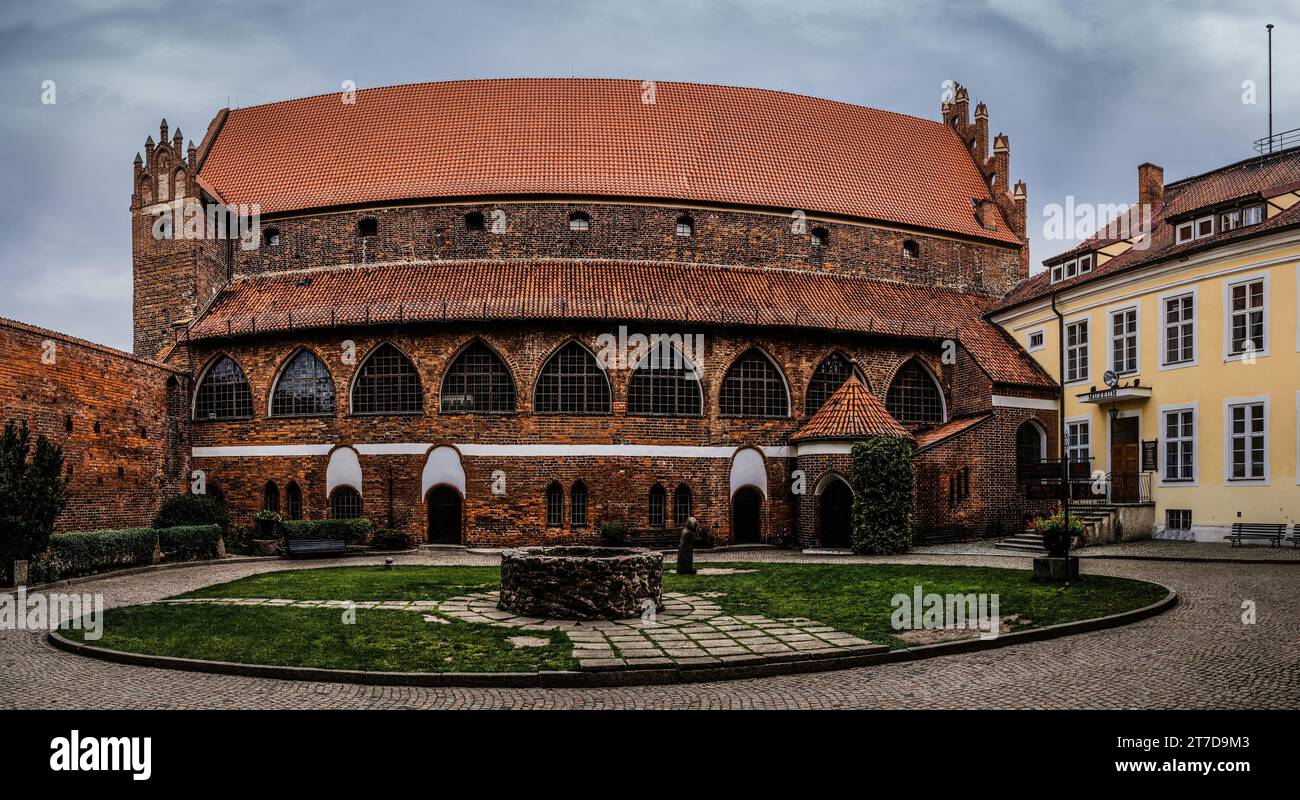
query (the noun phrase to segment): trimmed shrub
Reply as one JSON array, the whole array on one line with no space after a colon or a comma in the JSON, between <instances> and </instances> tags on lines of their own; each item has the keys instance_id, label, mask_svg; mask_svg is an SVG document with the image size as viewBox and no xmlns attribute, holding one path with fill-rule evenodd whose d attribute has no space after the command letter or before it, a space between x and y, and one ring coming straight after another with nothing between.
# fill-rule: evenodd
<instances>
[{"instance_id":1,"label":"trimmed shrub","mask_svg":"<svg viewBox=\"0 0 1300 800\"><path fill-rule=\"evenodd\" d=\"M373 548L384 550L407 550L415 546L409 535L403 531L391 529L378 529L372 535L370 544Z\"/></svg>"},{"instance_id":2,"label":"trimmed shrub","mask_svg":"<svg viewBox=\"0 0 1300 800\"><path fill-rule=\"evenodd\" d=\"M371 524L367 518L342 520L282 520L281 525L285 539L343 539L350 544L363 541L370 534Z\"/></svg>"},{"instance_id":3,"label":"trimmed shrub","mask_svg":"<svg viewBox=\"0 0 1300 800\"><path fill-rule=\"evenodd\" d=\"M625 545L628 541L630 534L630 525L626 520L618 518L604 520L598 524L597 528L603 542L608 545L618 546Z\"/></svg>"},{"instance_id":4,"label":"trimmed shrub","mask_svg":"<svg viewBox=\"0 0 1300 800\"><path fill-rule=\"evenodd\" d=\"M906 439L890 437L875 437L855 443L852 448L852 485L854 492L852 511L852 545L854 552L862 554L895 554L904 552L912 545L911 519L915 490L915 470L912 458L912 443Z\"/></svg>"},{"instance_id":5,"label":"trimmed shrub","mask_svg":"<svg viewBox=\"0 0 1300 800\"><path fill-rule=\"evenodd\" d=\"M217 498L207 495L187 494L172 495L163 502L156 515L153 524L155 528L163 529L179 526L208 525L216 525L224 531L228 526L228 517L224 504Z\"/></svg>"},{"instance_id":6,"label":"trimmed shrub","mask_svg":"<svg viewBox=\"0 0 1300 800\"><path fill-rule=\"evenodd\" d=\"M157 530L158 544L164 562L175 562L216 559L222 556L222 529L216 525L197 525L195 526L176 526Z\"/></svg>"},{"instance_id":7,"label":"trimmed shrub","mask_svg":"<svg viewBox=\"0 0 1300 800\"><path fill-rule=\"evenodd\" d=\"M158 539L157 531L147 528L130 529L67 533L51 537L48 552L34 559L31 569L31 582L43 583L130 567L152 564Z\"/></svg>"},{"instance_id":8,"label":"trimmed shrub","mask_svg":"<svg viewBox=\"0 0 1300 800\"><path fill-rule=\"evenodd\" d=\"M278 512L266 510L259 510L253 514L254 526L254 532L257 538L264 539L278 538L280 532L279 527L283 518Z\"/></svg>"},{"instance_id":9,"label":"trimmed shrub","mask_svg":"<svg viewBox=\"0 0 1300 800\"><path fill-rule=\"evenodd\" d=\"M232 526L221 534L226 554L232 554L247 555L251 553L251 539L258 538L252 528L236 526Z\"/></svg>"}]
</instances>

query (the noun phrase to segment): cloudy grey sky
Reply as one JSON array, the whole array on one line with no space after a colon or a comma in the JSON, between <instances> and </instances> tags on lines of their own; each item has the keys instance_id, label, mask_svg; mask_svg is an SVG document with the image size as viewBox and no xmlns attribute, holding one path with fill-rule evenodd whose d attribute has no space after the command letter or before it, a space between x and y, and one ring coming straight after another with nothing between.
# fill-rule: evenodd
<instances>
[{"instance_id":1,"label":"cloudy grey sky","mask_svg":"<svg viewBox=\"0 0 1300 800\"><path fill-rule=\"evenodd\" d=\"M571 75L690 81L780 89L935 118L943 80L956 78L990 106L991 128L1011 136L1012 177L1028 180L1034 263L1070 245L1043 238L1043 207L1072 195L1082 203L1131 203L1136 191L1136 164L1149 160L1163 165L1170 180L1253 155L1250 142L1266 133L1264 24L1275 22L1275 128L1300 127L1300 4L1290 0L977 0L868 0L507 0L386 2L87 0L23 3L5 0L0 12L0 216L0 314L128 349L131 343L131 262L128 207L132 158L163 116L197 142L217 109L336 91L349 78L361 87L462 78ZM41 83L56 80L57 103L41 104ZM1242 103L1243 81L1257 81L1258 104Z\"/></svg>"}]
</instances>

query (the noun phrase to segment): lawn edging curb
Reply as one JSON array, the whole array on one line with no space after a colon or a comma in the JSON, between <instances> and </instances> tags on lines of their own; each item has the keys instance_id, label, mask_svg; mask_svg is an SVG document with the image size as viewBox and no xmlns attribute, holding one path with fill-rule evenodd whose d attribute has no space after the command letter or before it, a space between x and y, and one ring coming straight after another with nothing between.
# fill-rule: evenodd
<instances>
[{"instance_id":1,"label":"lawn edging curb","mask_svg":"<svg viewBox=\"0 0 1300 800\"><path fill-rule=\"evenodd\" d=\"M554 688L615 687L705 682L821 672L895 662L904 662L967 653L1118 627L1153 617L1173 608L1179 599L1175 591L1157 583L1168 592L1164 598L1147 606L1111 615L1003 634L993 639L970 639L892 650L877 644L875 651L839 657L797 653L762 658L761 663L754 663L755 657L736 657L736 662L649 669L611 669L607 671L559 671L483 673L431 673L385 672L251 664L150 655L108 649L71 640L51 630L46 639L55 648L73 654L128 665L258 678L387 686L512 688Z\"/></svg>"}]
</instances>

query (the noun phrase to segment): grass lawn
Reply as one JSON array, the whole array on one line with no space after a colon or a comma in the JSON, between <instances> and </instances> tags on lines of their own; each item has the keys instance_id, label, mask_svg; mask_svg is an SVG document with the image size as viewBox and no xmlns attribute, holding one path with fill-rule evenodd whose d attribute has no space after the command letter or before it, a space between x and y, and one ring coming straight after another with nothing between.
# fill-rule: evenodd
<instances>
[{"instance_id":1,"label":"grass lawn","mask_svg":"<svg viewBox=\"0 0 1300 800\"><path fill-rule=\"evenodd\" d=\"M359 609L354 626L341 624L341 610L250 606L150 605L108 610L102 639L92 644L119 650L250 663L396 671L525 671L576 668L568 638L559 632L523 631L451 620L448 624L428 623L417 612ZM1166 590L1151 583L1095 575L1068 589L1031 583L1028 570L900 564L705 563L696 568L724 567L753 571L728 575L663 576L665 591L723 593L712 598L727 614L809 618L893 648L908 646L891 629L892 597L899 593L911 596L917 584L928 594L998 593L1000 616L1019 618L1003 628L1019 629L1103 616L1144 606L1163 598ZM234 597L337 600L440 600L498 586L498 567L350 566L269 572L197 590L180 597ZM545 647L515 648L506 638L522 634L551 639ZM79 639L81 630L67 633Z\"/></svg>"}]
</instances>

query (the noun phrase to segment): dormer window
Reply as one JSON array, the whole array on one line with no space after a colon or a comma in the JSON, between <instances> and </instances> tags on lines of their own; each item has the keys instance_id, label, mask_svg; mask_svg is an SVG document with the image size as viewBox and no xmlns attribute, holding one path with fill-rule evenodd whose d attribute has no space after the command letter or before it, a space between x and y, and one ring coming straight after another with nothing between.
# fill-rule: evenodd
<instances>
[{"instance_id":1,"label":"dormer window","mask_svg":"<svg viewBox=\"0 0 1300 800\"><path fill-rule=\"evenodd\" d=\"M1078 274L1085 274L1091 272L1093 262L1093 258L1092 254L1088 254L1079 257L1078 262Z\"/></svg>"},{"instance_id":2,"label":"dormer window","mask_svg":"<svg viewBox=\"0 0 1300 800\"><path fill-rule=\"evenodd\" d=\"M1236 209L1220 214L1220 230L1225 232L1233 230L1241 226L1241 219L1242 213L1240 209Z\"/></svg>"},{"instance_id":3,"label":"dormer window","mask_svg":"<svg viewBox=\"0 0 1300 800\"><path fill-rule=\"evenodd\" d=\"M1055 283L1091 272L1093 265L1093 254L1089 253L1053 266L1051 270L1051 283Z\"/></svg>"},{"instance_id":4,"label":"dormer window","mask_svg":"<svg viewBox=\"0 0 1300 800\"><path fill-rule=\"evenodd\" d=\"M1252 205L1242 208L1242 218L1241 225L1248 226L1258 224L1263 221L1263 205Z\"/></svg>"},{"instance_id":5,"label":"dormer window","mask_svg":"<svg viewBox=\"0 0 1300 800\"><path fill-rule=\"evenodd\" d=\"M1194 239L1194 223L1190 222L1180 223L1176 228L1176 244L1180 244Z\"/></svg>"},{"instance_id":6,"label":"dormer window","mask_svg":"<svg viewBox=\"0 0 1300 800\"><path fill-rule=\"evenodd\" d=\"M1196 238L1198 239L1207 237L1213 235L1215 231L1214 216L1208 216L1196 220Z\"/></svg>"},{"instance_id":7,"label":"dormer window","mask_svg":"<svg viewBox=\"0 0 1300 800\"><path fill-rule=\"evenodd\" d=\"M1175 245L1212 236L1216 231L1216 216L1212 214L1177 224L1175 231ZM1220 216L1222 230L1231 230L1228 226L1229 213L1225 213ZM1240 220L1240 216L1232 217L1236 222L1232 227L1236 227Z\"/></svg>"}]
</instances>

